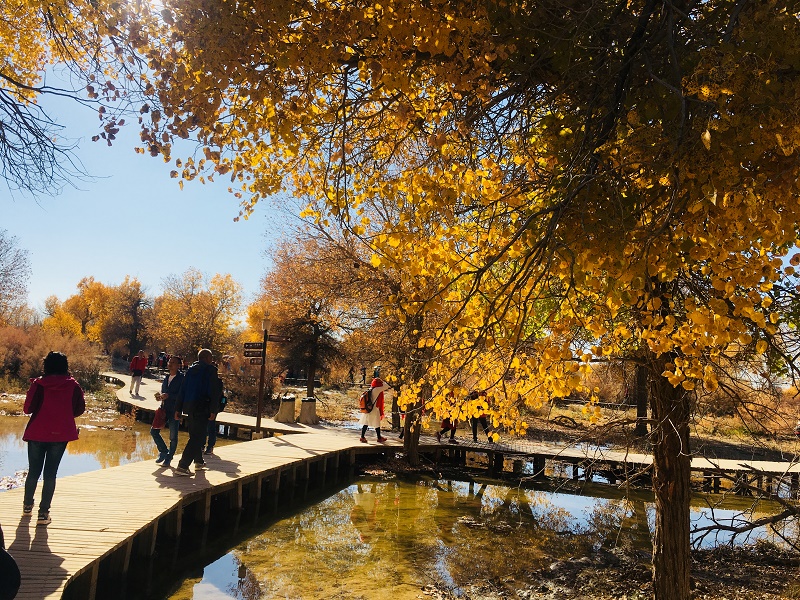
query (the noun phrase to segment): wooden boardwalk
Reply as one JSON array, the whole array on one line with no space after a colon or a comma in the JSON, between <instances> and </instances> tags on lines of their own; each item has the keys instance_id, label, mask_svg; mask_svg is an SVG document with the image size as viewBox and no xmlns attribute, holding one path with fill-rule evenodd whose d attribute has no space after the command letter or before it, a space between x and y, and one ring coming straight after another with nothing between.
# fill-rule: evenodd
<instances>
[{"instance_id":1,"label":"wooden boardwalk","mask_svg":"<svg viewBox=\"0 0 800 600\"><path fill-rule=\"evenodd\" d=\"M394 434L386 444L376 444L373 431L368 444L359 443L357 430L284 424L262 419L265 429L279 434L304 433L309 435L283 435L215 448L215 455L207 458L208 471L199 471L193 478L181 477L149 460L59 479L51 512L53 522L47 527L36 527L34 518L21 516L23 492L21 488L0 493L0 522L3 526L8 549L19 563L24 578L19 598L30 600L61 598L66 588L72 597L91 600L110 573L121 583L133 556L152 556L157 535L179 538L184 522L209 523L212 499L225 494L234 508L255 504L277 506L279 490L307 486L312 477L318 485L352 469L358 454L388 454L398 450L401 444ZM511 440L491 444L458 437L458 444L439 443L431 436L421 436L420 451L436 460L443 455L465 462L467 452L487 455L490 471L497 473L513 463L533 462L535 474L544 473L547 463L573 464L573 477L581 467L585 473L606 468L622 470L623 476L631 471L646 471L653 461L650 455ZM692 459L692 470L712 477L727 474L772 478L790 477L795 486L800 465L789 462L710 460L698 457ZM161 387L151 380L145 380L140 391L142 398L130 398L127 383L118 393L119 400L149 411L157 407L153 394ZM241 427L254 427L256 418L222 412L219 424Z\"/></svg>"},{"instance_id":2,"label":"wooden boardwalk","mask_svg":"<svg viewBox=\"0 0 800 600\"><path fill-rule=\"evenodd\" d=\"M115 380L123 385L116 393L118 402L124 406L130 406L143 412L149 416L148 421L152 421L152 416L161 403L155 399L155 394L161 390L161 381L143 377L138 396L129 395L130 381L130 376L126 374L112 373L102 373L108 382ZM256 417L224 411L217 415L217 423L223 427L230 437L239 437L237 433L247 434L245 438L250 439L249 432L255 430ZM305 433L311 431L325 429L318 426L310 426L297 423L279 423L262 415L261 428L267 435L278 434Z\"/></svg>"},{"instance_id":3,"label":"wooden boardwalk","mask_svg":"<svg viewBox=\"0 0 800 600\"><path fill-rule=\"evenodd\" d=\"M23 488L0 493L0 517L9 551L17 561L23 574L23 583L18 598L29 600L61 598L66 586L74 581L79 590L70 590L75 598L95 598L101 566L113 565L121 574L126 572L135 545L137 554L151 555L159 527L167 527L179 536L184 513L191 505L193 514L201 513L201 521L208 522L212 496L230 494L232 504L240 506L245 498L261 501L263 495L277 492L281 486L296 485L298 480L307 482L312 468L317 480L341 468L352 468L356 454L391 452L391 444L361 444L356 433L320 431L312 435L279 436L220 447L207 459L208 471L200 471L193 477L181 477L149 460L58 479L51 513L52 524L37 527L35 517L21 516ZM41 482L37 491L37 502L41 492Z\"/></svg>"}]
</instances>

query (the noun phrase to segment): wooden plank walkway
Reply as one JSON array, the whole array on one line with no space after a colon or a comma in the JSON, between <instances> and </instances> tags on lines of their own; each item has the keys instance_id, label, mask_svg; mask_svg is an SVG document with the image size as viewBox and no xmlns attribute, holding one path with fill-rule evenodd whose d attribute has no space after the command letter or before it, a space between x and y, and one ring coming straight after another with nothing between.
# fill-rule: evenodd
<instances>
[{"instance_id":1,"label":"wooden plank walkway","mask_svg":"<svg viewBox=\"0 0 800 600\"><path fill-rule=\"evenodd\" d=\"M7 546L23 571L23 586L18 597L27 600L59 599L70 581L81 586L82 597L94 598L101 563L119 565L125 572L136 539L136 547L153 546L160 525L180 531L184 507L191 505L208 516L212 495L229 494L241 506L244 490L260 499L265 488L276 492L285 473L293 485L298 473L308 475L312 463L324 479L328 465L338 469L341 461L351 467L357 454L394 452L401 444L394 434L387 444L376 444L373 431L367 445L359 442L358 430L283 424L263 420L265 428L276 433L308 433L313 435L284 435L219 447L206 459L210 470L198 472L193 478L181 477L149 460L59 479L51 512L53 521L48 527L36 527L34 518L21 516L23 489L0 492L0 522L4 527ZM650 455L591 448L581 448L512 440L491 444L458 437L459 444L438 443L432 436L421 436L420 452L465 457L467 451L488 454L490 467L507 460L530 460L543 466L545 459L580 465L605 464L644 469L653 462ZM693 472L758 473L768 476L798 475L800 465L790 462L711 460L696 456L692 461ZM154 410L157 404L153 396L161 384L145 379L140 390L142 399L128 396L129 379L117 397L146 410ZM254 427L256 418L222 412L220 423ZM125 383L125 376L113 375Z\"/></svg>"},{"instance_id":2,"label":"wooden plank walkway","mask_svg":"<svg viewBox=\"0 0 800 600\"><path fill-rule=\"evenodd\" d=\"M116 379L124 386L117 390L116 394L119 402L144 411L153 414L160 404L155 398L155 394L161 390L161 381L143 377L138 398L129 394L131 375L109 372L101 374L108 380ZM323 426L312 426L295 423L279 423L262 415L261 430L271 434L305 433L316 430L324 430ZM231 427L248 431L255 430L256 417L224 411L217 415L217 423L224 427Z\"/></svg>"},{"instance_id":3,"label":"wooden plank walkway","mask_svg":"<svg viewBox=\"0 0 800 600\"><path fill-rule=\"evenodd\" d=\"M515 454L524 457L541 457L545 459L571 463L620 464L629 465L633 468L646 468L652 464L652 455L586 446L580 447L535 442L524 440L503 440L499 443L473 442L468 438L458 437L458 446L447 445L445 437L440 445L432 435L422 435L420 441L420 448L424 451L439 449L459 449L477 452L500 453L511 459ZM690 465L693 472L758 473L768 476L800 475L800 461L772 461L717 459L694 456ZM159 404L155 399L155 393L160 390L161 382L144 378L140 391L141 398L133 398L128 394L130 376L116 373L106 373L124 382L124 387L117 391L119 401L147 411L155 411ZM326 426L311 426L295 423L285 424L262 418L262 429L274 433L305 433L328 430ZM221 412L217 419L220 425L229 425L247 429L255 428L255 417L226 412Z\"/></svg>"},{"instance_id":4,"label":"wooden plank walkway","mask_svg":"<svg viewBox=\"0 0 800 600\"><path fill-rule=\"evenodd\" d=\"M130 557L133 536L146 534L148 529L157 531L158 525L169 513L180 515L187 504L204 501L207 511L212 495L233 491L241 499L243 486L255 484L260 497L263 480L289 469L306 469L314 461L326 466L330 457L353 456L363 453L384 452L396 443L366 445L359 442L357 432L325 431L310 435L281 436L219 447L213 456L207 456L208 471L200 471L193 477L181 477L149 460L58 479L52 510L52 524L37 528L35 518L21 516L23 488L0 493L0 517L9 551L17 561L23 574L23 583L18 598L29 600L60 598L67 584L83 573L87 577L90 591L97 580L100 560L116 553ZM41 492L41 481L37 493L37 502Z\"/></svg>"}]
</instances>

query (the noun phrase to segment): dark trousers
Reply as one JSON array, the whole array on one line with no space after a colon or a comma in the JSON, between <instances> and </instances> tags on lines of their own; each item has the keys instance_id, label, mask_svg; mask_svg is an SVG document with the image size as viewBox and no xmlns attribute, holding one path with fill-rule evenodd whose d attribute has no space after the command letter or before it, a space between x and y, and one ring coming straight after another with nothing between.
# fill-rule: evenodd
<instances>
[{"instance_id":1,"label":"dark trousers","mask_svg":"<svg viewBox=\"0 0 800 600\"><path fill-rule=\"evenodd\" d=\"M205 442L206 450L210 452L214 447L216 443L218 429L218 425L215 419L214 421L207 421L207 441Z\"/></svg>"},{"instance_id":2,"label":"dark trousers","mask_svg":"<svg viewBox=\"0 0 800 600\"><path fill-rule=\"evenodd\" d=\"M489 427L485 416L481 416L479 417L472 417L471 420L473 439L477 442L477 432L478 424L480 423L484 432L488 437L489 433Z\"/></svg>"},{"instance_id":3,"label":"dark trousers","mask_svg":"<svg viewBox=\"0 0 800 600\"><path fill-rule=\"evenodd\" d=\"M189 438L181 456L178 466L182 468L188 468L192 462L203 463L202 452L207 430L207 425L210 414L206 411L190 411L187 416L187 422Z\"/></svg>"},{"instance_id":4,"label":"dark trousers","mask_svg":"<svg viewBox=\"0 0 800 600\"><path fill-rule=\"evenodd\" d=\"M33 505L35 493L39 477L44 471L42 497L39 507L39 512L49 512L56 485L56 474L68 442L46 442L28 441L28 449L29 469L25 484L24 505Z\"/></svg>"}]
</instances>

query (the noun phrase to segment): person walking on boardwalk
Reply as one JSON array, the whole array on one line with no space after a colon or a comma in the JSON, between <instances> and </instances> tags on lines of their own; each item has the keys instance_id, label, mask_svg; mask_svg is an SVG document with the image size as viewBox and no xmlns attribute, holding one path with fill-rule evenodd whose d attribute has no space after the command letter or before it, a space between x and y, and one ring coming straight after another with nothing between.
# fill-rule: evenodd
<instances>
[{"instance_id":1,"label":"person walking on boardwalk","mask_svg":"<svg viewBox=\"0 0 800 600\"><path fill-rule=\"evenodd\" d=\"M48 525L51 521L49 513L56 485L56 474L68 442L79 439L75 418L85 411L84 393L77 381L70 376L67 356L59 352L49 352L43 363L44 375L31 381L24 405L24 413L32 415L22 436L28 445L29 468L25 483L23 505L23 516L31 516L34 504L34 496L40 475L44 474L41 500L39 504L37 525Z\"/></svg>"},{"instance_id":2,"label":"person walking on boardwalk","mask_svg":"<svg viewBox=\"0 0 800 600\"><path fill-rule=\"evenodd\" d=\"M130 371L132 374L130 390L130 395L134 396L138 396L141 382L143 374L147 367L147 358L143 350L140 350L130 363Z\"/></svg>"},{"instance_id":3,"label":"person walking on boardwalk","mask_svg":"<svg viewBox=\"0 0 800 600\"><path fill-rule=\"evenodd\" d=\"M492 444L493 440L487 420L486 410L488 410L486 392L480 392L474 391L469 395L470 400L479 401L475 409L479 411L478 417L473 416L470 419L472 430L473 441L478 442L477 435L478 424L480 424L489 442Z\"/></svg>"},{"instance_id":4,"label":"person walking on boardwalk","mask_svg":"<svg viewBox=\"0 0 800 600\"><path fill-rule=\"evenodd\" d=\"M196 469L206 469L202 454L208 422L215 419L219 409L219 403L222 396L221 380L218 376L217 369L212 363L213 357L211 350L203 348L198 354L198 361L191 365L186 374L178 395L175 407L175 419L180 420L182 411L187 414L189 438L175 472L178 476L192 476L189 466L194 461Z\"/></svg>"},{"instance_id":5,"label":"person walking on boardwalk","mask_svg":"<svg viewBox=\"0 0 800 600\"><path fill-rule=\"evenodd\" d=\"M373 405L371 410L362 409L359 422L362 426L360 441L363 443L367 443L366 434L369 427L375 428L377 435L378 442L385 442L386 438L382 437L381 433L380 424L384 416L384 392L391 387L376 376L371 383L370 390L370 394Z\"/></svg>"},{"instance_id":6,"label":"person walking on boardwalk","mask_svg":"<svg viewBox=\"0 0 800 600\"><path fill-rule=\"evenodd\" d=\"M169 449L162 438L160 430L151 428L151 435L160 453L155 463L162 463L165 468L169 467L176 450L178 442L178 433L180 420L175 418L177 398L185 376L178 371L182 360L176 356L172 356L167 363L168 373L163 380L160 393L156 395L156 399L161 401L166 415L166 426L169 431Z\"/></svg>"}]
</instances>

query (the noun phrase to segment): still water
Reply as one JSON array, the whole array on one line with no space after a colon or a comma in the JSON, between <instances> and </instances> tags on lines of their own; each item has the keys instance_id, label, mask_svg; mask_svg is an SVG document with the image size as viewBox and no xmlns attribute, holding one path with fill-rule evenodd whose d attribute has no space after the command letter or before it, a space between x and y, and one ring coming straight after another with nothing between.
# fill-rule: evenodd
<instances>
[{"instance_id":1,"label":"still water","mask_svg":"<svg viewBox=\"0 0 800 600\"><path fill-rule=\"evenodd\" d=\"M424 597L424 589L446 590L455 597L470 595L470 587L482 581L500 582L510 591L530 583L532 572L549 569L555 561L576 559L615 549L650 551L654 506L643 498L602 498L543 489L524 489L480 482L378 480L366 478L292 515L270 523L220 557L216 555L166 596L169 600L274 599L309 599L340 598L409 600ZM709 515L699 506L693 509L693 523L702 524ZM717 517L737 514L734 510L717 511ZM592 486L592 493L603 493L598 488L609 486Z\"/></svg>"},{"instance_id":2,"label":"still water","mask_svg":"<svg viewBox=\"0 0 800 600\"><path fill-rule=\"evenodd\" d=\"M176 572L170 591L157 596L174 600L358 598L363 600L419 598L426 586L449 590L455 597L465 595L476 581L496 581L511 589L530 581L530 574L559 561L589 556L602 550L649 550L654 508L648 491L632 490L626 495L615 487L590 484L528 489L480 480L474 482L363 478L279 519L261 523L227 544L224 537L215 543L216 550L206 559L192 560L188 574ZM147 424L132 422L129 429L119 430L82 426L80 439L69 444L59 470L60 477L157 457ZM21 484L20 473L27 468L27 449L21 438L27 418L0 416L0 482ZM751 514L753 499L734 499L713 508L716 519L753 518L779 510L764 502L763 509ZM697 494L693 502L692 525L708 524L714 498ZM757 537L778 541L763 528L741 542L753 542ZM730 541L723 535L704 539L702 545L708 547ZM186 441L186 433L181 431L180 448ZM513 560L503 549L513 548Z\"/></svg>"}]
</instances>

